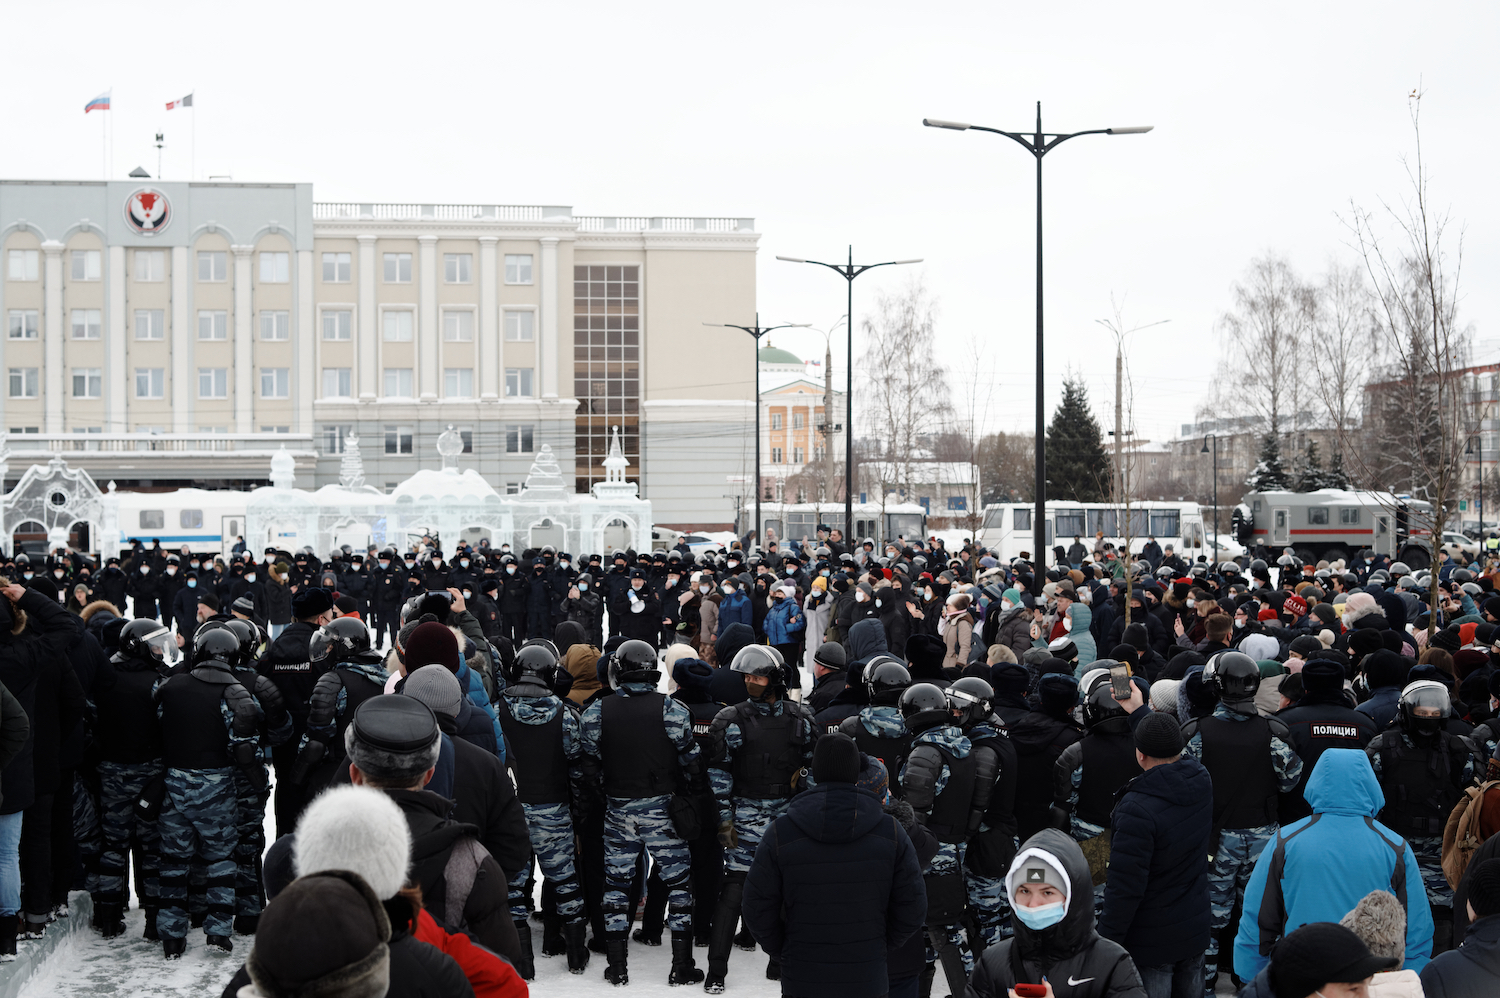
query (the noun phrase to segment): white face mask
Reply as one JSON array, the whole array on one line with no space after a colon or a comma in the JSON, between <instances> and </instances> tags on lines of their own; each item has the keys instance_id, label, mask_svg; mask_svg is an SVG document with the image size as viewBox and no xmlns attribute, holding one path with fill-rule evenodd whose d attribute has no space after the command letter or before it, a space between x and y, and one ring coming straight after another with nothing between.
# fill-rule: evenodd
<instances>
[{"instance_id":1,"label":"white face mask","mask_svg":"<svg viewBox=\"0 0 1500 998\"><path fill-rule=\"evenodd\" d=\"M722 589L723 594L727 596L732 595L734 591L733 587L729 586L725 586Z\"/></svg>"},{"instance_id":2,"label":"white face mask","mask_svg":"<svg viewBox=\"0 0 1500 998\"><path fill-rule=\"evenodd\" d=\"M140 574L145 575L149 573L149 567L143 565L139 570Z\"/></svg>"},{"instance_id":3,"label":"white face mask","mask_svg":"<svg viewBox=\"0 0 1500 998\"><path fill-rule=\"evenodd\" d=\"M1013 609L1014 605L1011 601L1003 599L999 602L1003 613Z\"/></svg>"},{"instance_id":4,"label":"white face mask","mask_svg":"<svg viewBox=\"0 0 1500 998\"><path fill-rule=\"evenodd\" d=\"M513 565L506 565L506 574L514 574L517 568Z\"/></svg>"},{"instance_id":5,"label":"white face mask","mask_svg":"<svg viewBox=\"0 0 1500 998\"><path fill-rule=\"evenodd\" d=\"M869 599L862 591L856 594L855 598L857 602L865 602Z\"/></svg>"},{"instance_id":6,"label":"white face mask","mask_svg":"<svg viewBox=\"0 0 1500 998\"><path fill-rule=\"evenodd\" d=\"M248 583L252 583L256 581L256 575L253 573L249 573L244 577Z\"/></svg>"},{"instance_id":7,"label":"white face mask","mask_svg":"<svg viewBox=\"0 0 1500 998\"><path fill-rule=\"evenodd\" d=\"M706 585L702 585L698 588L701 594L706 595L711 592L711 586Z\"/></svg>"},{"instance_id":8,"label":"white face mask","mask_svg":"<svg viewBox=\"0 0 1500 998\"><path fill-rule=\"evenodd\" d=\"M1186 600L1186 604L1187 608L1194 608L1196 605L1196 600L1191 598Z\"/></svg>"},{"instance_id":9,"label":"white face mask","mask_svg":"<svg viewBox=\"0 0 1500 998\"><path fill-rule=\"evenodd\" d=\"M1064 630L1069 632L1072 630L1073 622L1071 616L1063 619L1063 626Z\"/></svg>"}]
</instances>

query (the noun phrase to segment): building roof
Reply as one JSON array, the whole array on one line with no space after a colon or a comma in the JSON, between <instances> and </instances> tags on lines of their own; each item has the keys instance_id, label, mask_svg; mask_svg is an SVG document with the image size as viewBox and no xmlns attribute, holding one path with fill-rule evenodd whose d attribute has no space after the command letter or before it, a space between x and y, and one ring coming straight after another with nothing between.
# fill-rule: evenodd
<instances>
[{"instance_id":1,"label":"building roof","mask_svg":"<svg viewBox=\"0 0 1500 998\"><path fill-rule=\"evenodd\" d=\"M758 354L758 362L762 364L781 364L802 365L804 361L789 351L782 348L777 348L769 344L759 349Z\"/></svg>"}]
</instances>

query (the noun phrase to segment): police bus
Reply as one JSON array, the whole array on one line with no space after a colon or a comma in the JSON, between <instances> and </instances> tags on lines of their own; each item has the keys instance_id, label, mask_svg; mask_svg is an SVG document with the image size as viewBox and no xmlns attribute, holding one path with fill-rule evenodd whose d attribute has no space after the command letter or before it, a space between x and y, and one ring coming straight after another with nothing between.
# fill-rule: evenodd
<instances>
[{"instance_id":1,"label":"police bus","mask_svg":"<svg viewBox=\"0 0 1500 998\"><path fill-rule=\"evenodd\" d=\"M866 539L873 540L877 548L889 541L923 539L926 535L926 509L919 504L871 503L853 503L854 537L848 539L851 551ZM816 529L819 523L842 529L844 510L843 503L794 503L762 502L760 508L763 531L767 537L774 536L783 546L788 542L816 544ZM735 531L742 537L755 529L756 506L750 501L738 511Z\"/></svg>"},{"instance_id":2,"label":"police bus","mask_svg":"<svg viewBox=\"0 0 1500 998\"><path fill-rule=\"evenodd\" d=\"M1163 549L1170 544L1177 555L1190 562L1201 556L1215 563L1238 557L1245 550L1226 532L1219 534L1219 548L1215 553L1212 524L1205 524L1200 503L1144 500L1130 502L1128 521L1124 504L1059 501L1046 503L1046 565L1055 563L1053 548L1061 546L1065 552L1077 535L1091 552L1098 532L1118 550L1125 546L1124 528L1129 527L1131 555L1138 556L1152 536ZM1034 556L1033 503L1001 503L984 505L982 524L976 540L991 550L1000 561L1007 562L1025 553Z\"/></svg>"},{"instance_id":3,"label":"police bus","mask_svg":"<svg viewBox=\"0 0 1500 998\"><path fill-rule=\"evenodd\" d=\"M1247 493L1232 514L1232 529L1240 542L1248 545L1263 544L1274 554L1289 546L1304 563L1341 559L1347 562L1362 548L1407 564L1414 572L1431 566L1432 504L1392 492L1325 489L1309 492L1272 491Z\"/></svg>"}]
</instances>

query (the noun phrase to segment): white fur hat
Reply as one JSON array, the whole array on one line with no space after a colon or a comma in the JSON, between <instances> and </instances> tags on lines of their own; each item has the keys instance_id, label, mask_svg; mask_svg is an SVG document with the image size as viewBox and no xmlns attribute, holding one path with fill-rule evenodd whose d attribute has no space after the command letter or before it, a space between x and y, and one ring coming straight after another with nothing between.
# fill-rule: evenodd
<instances>
[{"instance_id":1,"label":"white fur hat","mask_svg":"<svg viewBox=\"0 0 1500 998\"><path fill-rule=\"evenodd\" d=\"M388 795L378 790L357 786L342 786L324 792L308 806L298 822L293 850L294 868L299 876L331 870L346 870L360 875L382 900L396 895L406 883L411 843L408 825L400 809Z\"/></svg>"}]
</instances>

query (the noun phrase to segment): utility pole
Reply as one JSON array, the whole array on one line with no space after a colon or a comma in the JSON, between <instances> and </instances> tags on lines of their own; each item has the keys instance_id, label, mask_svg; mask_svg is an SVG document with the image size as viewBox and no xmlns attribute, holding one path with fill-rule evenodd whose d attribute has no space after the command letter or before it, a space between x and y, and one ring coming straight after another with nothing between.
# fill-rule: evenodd
<instances>
[{"instance_id":1,"label":"utility pole","mask_svg":"<svg viewBox=\"0 0 1500 998\"><path fill-rule=\"evenodd\" d=\"M824 421L823 419L825 479L825 495L832 499L836 494L836 485L834 475L834 467L833 436L836 428L833 422L833 385L831 363L831 337L826 345L825 364ZM849 538L845 537L845 543L850 544Z\"/></svg>"}]
</instances>

